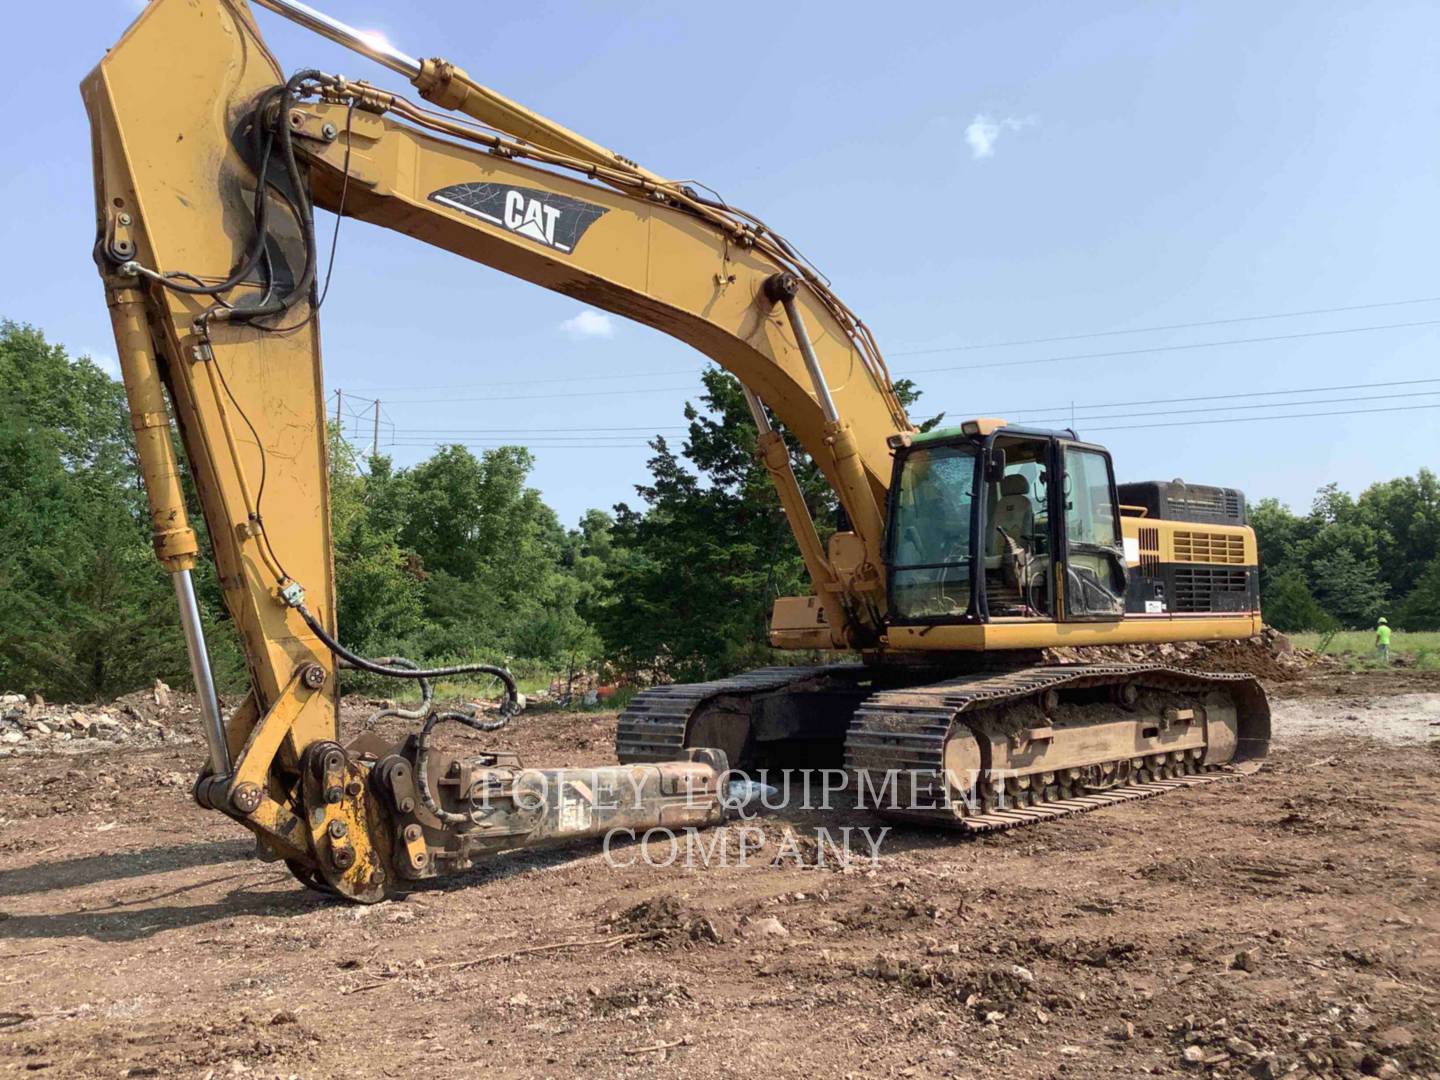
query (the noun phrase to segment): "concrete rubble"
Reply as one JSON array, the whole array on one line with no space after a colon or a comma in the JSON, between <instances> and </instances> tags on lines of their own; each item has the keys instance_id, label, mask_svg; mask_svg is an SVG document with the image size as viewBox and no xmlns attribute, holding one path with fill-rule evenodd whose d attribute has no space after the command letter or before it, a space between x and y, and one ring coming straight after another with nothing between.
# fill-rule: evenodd
<instances>
[{"instance_id":1,"label":"concrete rubble","mask_svg":"<svg viewBox=\"0 0 1440 1080\"><path fill-rule=\"evenodd\" d=\"M154 687L101 705L49 704L40 696L10 692L0 693L0 757L39 753L82 753L118 744L140 748L193 742L199 725L195 706L189 695L176 693L158 679Z\"/></svg>"}]
</instances>

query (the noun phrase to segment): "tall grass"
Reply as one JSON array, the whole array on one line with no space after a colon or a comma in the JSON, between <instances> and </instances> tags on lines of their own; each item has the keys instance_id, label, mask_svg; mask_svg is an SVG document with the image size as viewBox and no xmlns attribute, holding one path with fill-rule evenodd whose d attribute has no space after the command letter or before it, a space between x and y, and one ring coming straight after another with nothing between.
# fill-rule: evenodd
<instances>
[{"instance_id":1,"label":"tall grass","mask_svg":"<svg viewBox=\"0 0 1440 1080\"><path fill-rule=\"evenodd\" d=\"M1288 636L1297 647L1337 657L1351 667L1364 668L1381 666L1376 655L1375 632L1371 629L1343 631L1328 634L1314 633L1299 633ZM1392 657L1404 657L1410 661L1411 666L1426 670L1440 670L1440 632L1411 632L1394 630L1390 644Z\"/></svg>"}]
</instances>

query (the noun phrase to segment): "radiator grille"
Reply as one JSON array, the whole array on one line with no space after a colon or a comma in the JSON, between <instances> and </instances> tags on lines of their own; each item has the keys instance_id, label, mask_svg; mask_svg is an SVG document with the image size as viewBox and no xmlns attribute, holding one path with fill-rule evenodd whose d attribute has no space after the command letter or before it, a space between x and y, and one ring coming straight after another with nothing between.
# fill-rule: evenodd
<instances>
[{"instance_id":1,"label":"radiator grille","mask_svg":"<svg viewBox=\"0 0 1440 1080\"><path fill-rule=\"evenodd\" d=\"M1214 533L1195 531L1176 531L1173 535L1174 558L1176 562L1245 565L1245 548L1243 535Z\"/></svg>"},{"instance_id":2,"label":"radiator grille","mask_svg":"<svg viewBox=\"0 0 1440 1080\"><path fill-rule=\"evenodd\" d=\"M1225 609L1216 601L1216 594L1227 593L1245 594L1248 587L1247 572L1243 570L1214 569L1202 567L1185 567L1174 570L1174 587L1173 610L1180 612L1199 612Z\"/></svg>"}]
</instances>

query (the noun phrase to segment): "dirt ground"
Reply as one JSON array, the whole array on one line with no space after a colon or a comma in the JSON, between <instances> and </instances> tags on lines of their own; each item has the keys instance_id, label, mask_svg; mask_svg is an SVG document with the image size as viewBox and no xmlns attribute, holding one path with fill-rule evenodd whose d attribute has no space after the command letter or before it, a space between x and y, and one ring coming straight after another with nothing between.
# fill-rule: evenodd
<instances>
[{"instance_id":1,"label":"dirt ground","mask_svg":"<svg viewBox=\"0 0 1440 1080\"><path fill-rule=\"evenodd\" d=\"M974 841L903 828L886 834L873 866L862 843L849 868L801 866L818 826L881 825L860 811L780 812L763 819L763 844L738 866L739 843L727 837L728 866L644 866L638 846L617 846L608 862L596 845L497 860L462 878L374 908L349 907L304 890L279 866L255 861L244 830L190 802L187 782L202 758L198 744L17 756L0 761L0 1072L89 1077L636 1076L658 1073L746 1078L807 1075L1009 1077L1174 1075L1263 1076L1440 1076L1440 753L1440 674L1329 672L1274 685L1276 746L1261 774ZM613 715L522 715L506 741L533 762L582 764L610 760Z\"/></svg>"}]
</instances>

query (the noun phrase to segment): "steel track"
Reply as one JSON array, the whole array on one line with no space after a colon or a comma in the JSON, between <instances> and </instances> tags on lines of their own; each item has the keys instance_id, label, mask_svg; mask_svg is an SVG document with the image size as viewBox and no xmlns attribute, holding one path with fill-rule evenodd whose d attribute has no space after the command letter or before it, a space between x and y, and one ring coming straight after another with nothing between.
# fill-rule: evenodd
<instances>
[{"instance_id":1,"label":"steel track","mask_svg":"<svg viewBox=\"0 0 1440 1080\"><path fill-rule=\"evenodd\" d=\"M634 697L619 718L616 744L619 761L626 764L675 760L680 756L691 719L706 704L720 697L752 697L831 672L854 671L858 665L841 664L804 667L784 666L757 669L728 678L701 683L657 686Z\"/></svg>"},{"instance_id":2,"label":"steel track","mask_svg":"<svg viewBox=\"0 0 1440 1080\"><path fill-rule=\"evenodd\" d=\"M912 804L902 809L883 808L884 817L974 832L988 832L1034 823L1237 775L1236 769L1107 787L1081 796L974 812L952 801L944 786L944 749L946 741L965 727L964 712L978 706L1014 705L1053 689L1103 686L1142 681L1148 686L1193 693L1222 689L1232 692L1240 713L1241 740L1236 755L1237 762L1262 758L1268 745L1269 710L1256 679L1245 674L1204 673L1158 665L1097 664L1029 668L1005 674L970 676L922 687L875 693L857 710L846 739L846 767L854 773L895 773L931 779L911 794Z\"/></svg>"},{"instance_id":3,"label":"steel track","mask_svg":"<svg viewBox=\"0 0 1440 1080\"><path fill-rule=\"evenodd\" d=\"M1091 664L1029 667L1007 672L973 674L925 686L879 691L868 697L852 718L845 743L845 765L852 773L905 774L922 779L908 807L881 809L884 817L978 834L1010 829L1241 775L1247 770L1227 767L1202 773L1124 784L1048 801L971 811L952 802L944 787L944 749L946 740L964 728L967 711L1019 703L1053 689L1092 687L1142 681L1148 687L1193 693L1224 689L1235 698L1241 721L1236 763L1263 758L1268 745L1270 709L1255 678L1237 673L1207 673L1147 664ZM830 673L855 673L856 664L805 667L769 667L706 683L657 686L635 697L619 718L616 749L622 764L676 760L685 747L690 722L703 707L722 697L743 701Z\"/></svg>"}]
</instances>

